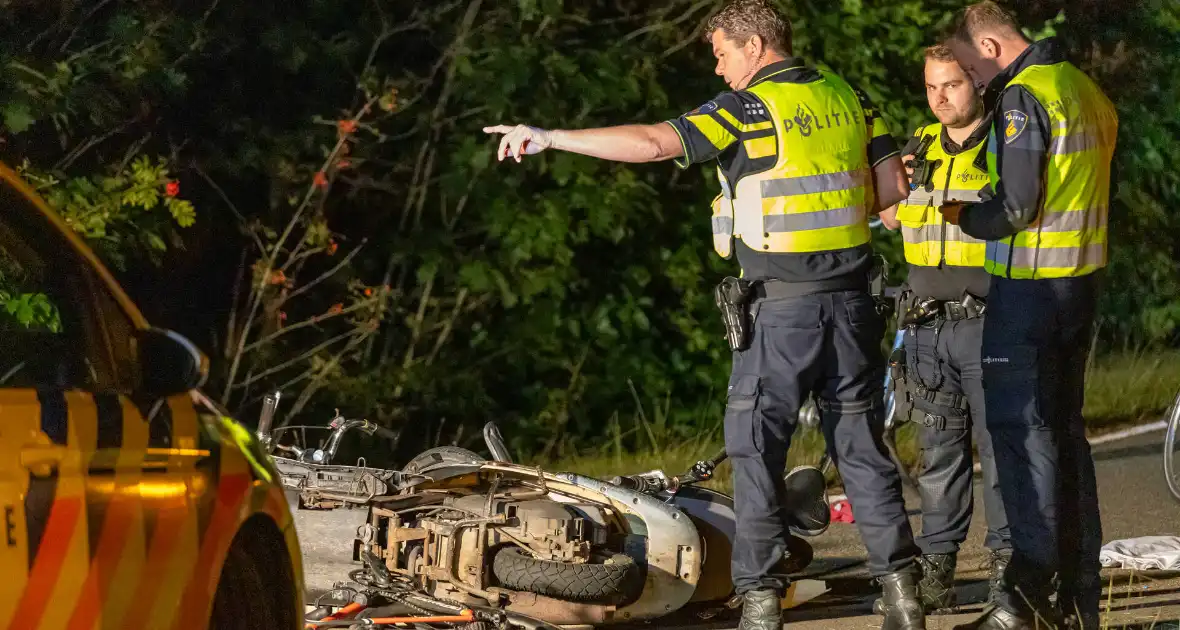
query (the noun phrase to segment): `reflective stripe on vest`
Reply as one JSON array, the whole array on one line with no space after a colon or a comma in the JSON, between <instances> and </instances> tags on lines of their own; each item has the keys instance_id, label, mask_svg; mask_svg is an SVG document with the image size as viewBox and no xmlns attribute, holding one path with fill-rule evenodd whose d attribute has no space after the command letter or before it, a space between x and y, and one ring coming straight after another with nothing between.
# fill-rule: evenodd
<instances>
[{"instance_id":1,"label":"reflective stripe on vest","mask_svg":"<svg viewBox=\"0 0 1180 630\"><path fill-rule=\"evenodd\" d=\"M732 244L734 228L734 215L732 197L727 180L719 166L716 170L722 192L712 201L712 227L714 250L722 257L728 259L733 255Z\"/></svg>"},{"instance_id":2,"label":"reflective stripe on vest","mask_svg":"<svg viewBox=\"0 0 1180 630\"><path fill-rule=\"evenodd\" d=\"M1083 276L1107 265L1107 228L1110 192L1110 167L1116 142L1118 118L1112 103L1091 79L1071 64L1062 63L1030 66L1018 74L1008 85L1023 85L1049 113L1051 132L1047 169L1044 176L1045 198L1037 222L1010 238L987 245L985 268L992 274L1011 278L1030 279ZM993 189L999 183L994 127L989 140L987 160Z\"/></svg>"},{"instance_id":3,"label":"reflective stripe on vest","mask_svg":"<svg viewBox=\"0 0 1180 630\"><path fill-rule=\"evenodd\" d=\"M928 192L923 186L912 190L908 198L899 204L896 217L902 226L905 259L908 263L920 266L939 266L944 265L971 267L983 266L985 256L985 242L963 233L959 227L946 223L937 209L945 200L978 201L980 189L988 184L988 174L973 164L986 143L980 142L974 147L954 155L947 154L941 143L942 124L937 123L918 129L916 136L934 135L935 139L927 153L927 159L941 161L932 176L933 190Z\"/></svg>"},{"instance_id":4,"label":"reflective stripe on vest","mask_svg":"<svg viewBox=\"0 0 1180 630\"><path fill-rule=\"evenodd\" d=\"M821 80L804 84L762 81L746 89L764 103L772 118L778 150L776 164L765 172L740 176L732 195L727 195L727 182L719 170L724 193L714 200L713 227L715 251L726 258L730 253L732 236L740 237L753 250L774 253L799 253L845 249L867 243L870 238L866 212L873 199L870 170L866 148L869 134L863 109L853 89L838 76L820 70Z\"/></svg>"}]
</instances>

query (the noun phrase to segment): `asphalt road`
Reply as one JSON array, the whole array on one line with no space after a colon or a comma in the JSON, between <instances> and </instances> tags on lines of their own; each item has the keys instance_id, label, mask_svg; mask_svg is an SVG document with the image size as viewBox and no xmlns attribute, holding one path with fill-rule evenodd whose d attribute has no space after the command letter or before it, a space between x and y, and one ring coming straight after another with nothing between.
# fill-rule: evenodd
<instances>
[{"instance_id":1,"label":"asphalt road","mask_svg":"<svg viewBox=\"0 0 1180 630\"><path fill-rule=\"evenodd\" d=\"M1180 506L1167 491L1162 471L1162 431L1094 447L1102 515L1104 541L1151 535L1180 535ZM824 535L813 540L817 559L802 577L824 581L829 592L786 613L786 629L801 630L879 628L880 618L871 613L871 604L879 591L870 584L862 561L866 554L853 524L834 523ZM1134 573L1123 570L1104 570L1108 585L1103 630L1125 628L1180 629L1180 573ZM987 593L986 557L982 545L985 530L982 512L982 498L976 485L976 514L968 541L959 555L958 594L966 614L929 616L927 626L930 630L946 630L977 617ZM920 530L916 496L908 497L914 531ZM733 623L700 627L733 628Z\"/></svg>"}]
</instances>

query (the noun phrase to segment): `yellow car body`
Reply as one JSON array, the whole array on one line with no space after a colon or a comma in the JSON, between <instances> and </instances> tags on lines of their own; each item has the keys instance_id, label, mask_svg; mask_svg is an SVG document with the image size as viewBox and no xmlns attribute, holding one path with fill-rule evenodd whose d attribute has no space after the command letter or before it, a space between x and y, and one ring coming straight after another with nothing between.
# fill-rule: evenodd
<instances>
[{"instance_id":1,"label":"yellow car body","mask_svg":"<svg viewBox=\"0 0 1180 630\"><path fill-rule=\"evenodd\" d=\"M5 330L0 330L0 621L0 629L25 630L303 628L303 579L298 540L276 471L251 431L232 419L200 391L207 368L206 357L179 335L152 327L91 250L12 169L0 163L0 270L34 285L28 294L0 286ZM160 373L178 365L190 374Z\"/></svg>"}]
</instances>

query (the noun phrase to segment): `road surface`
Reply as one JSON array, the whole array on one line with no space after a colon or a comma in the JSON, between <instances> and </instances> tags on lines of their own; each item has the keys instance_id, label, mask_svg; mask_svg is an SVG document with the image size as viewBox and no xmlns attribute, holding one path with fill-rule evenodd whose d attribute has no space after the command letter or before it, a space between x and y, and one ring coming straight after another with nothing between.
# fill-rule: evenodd
<instances>
[{"instance_id":1,"label":"road surface","mask_svg":"<svg viewBox=\"0 0 1180 630\"><path fill-rule=\"evenodd\" d=\"M1180 504L1173 500L1166 487L1162 471L1162 431L1094 447L1105 541L1149 535L1180 535ZM853 524L834 523L824 535L812 540L817 559L802 577L824 580L829 592L784 614L788 630L864 629L879 628L881 618L871 613L871 604L880 589L870 585L863 561L865 554ZM1180 572L1146 574L1120 570L1106 570L1109 612L1105 615L1103 629L1153 628L1157 630L1180 630ZM958 565L959 599L967 614L929 616L928 630L948 630L977 616L987 592L986 556L982 546L984 530L981 495L976 487L976 517L973 521L970 537L961 552ZM648 624L644 628L734 628L734 622L687 625ZM915 532L921 525L915 511L918 504L915 495L908 500Z\"/></svg>"}]
</instances>

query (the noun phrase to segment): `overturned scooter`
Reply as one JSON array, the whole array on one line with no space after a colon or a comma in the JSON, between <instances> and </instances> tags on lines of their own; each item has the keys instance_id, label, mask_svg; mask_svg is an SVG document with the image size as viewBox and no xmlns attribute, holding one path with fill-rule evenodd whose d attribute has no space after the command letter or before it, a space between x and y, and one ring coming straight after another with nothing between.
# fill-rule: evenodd
<instances>
[{"instance_id":1,"label":"overturned scooter","mask_svg":"<svg viewBox=\"0 0 1180 630\"><path fill-rule=\"evenodd\" d=\"M703 619L738 608L730 577L730 553L734 536L733 500L729 495L695 485L710 479L725 453L698 462L683 474L670 476L659 470L602 480L568 472L551 472L512 463L496 426L489 422L483 434L493 461L465 449L442 447L424 451L397 473L393 492L368 498L368 520L359 529L353 559L365 565L348 576L370 596L387 590L391 602L408 587L452 608L558 625L605 625L646 620L687 612ZM800 572L812 561L812 548L801 536L815 536L826 530L829 518L823 474L815 467L798 467L786 476L791 537L777 572L788 575ZM788 591L783 606L791 607L794 591Z\"/></svg>"}]
</instances>

